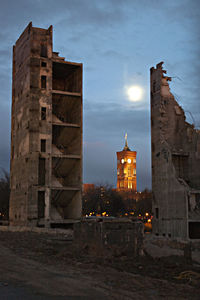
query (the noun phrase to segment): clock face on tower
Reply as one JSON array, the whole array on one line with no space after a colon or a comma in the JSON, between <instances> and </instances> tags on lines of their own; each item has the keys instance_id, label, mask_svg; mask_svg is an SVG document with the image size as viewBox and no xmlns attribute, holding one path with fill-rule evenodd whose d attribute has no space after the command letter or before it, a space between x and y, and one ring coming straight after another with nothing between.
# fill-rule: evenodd
<instances>
[{"instance_id":1,"label":"clock face on tower","mask_svg":"<svg viewBox=\"0 0 200 300\"><path fill-rule=\"evenodd\" d=\"M136 191L137 189L136 167L136 158L137 152L135 151L130 151L132 150L128 147L127 138L127 133L125 136L125 145L122 151L119 151L115 154L117 154L117 190L120 191Z\"/></svg>"}]
</instances>

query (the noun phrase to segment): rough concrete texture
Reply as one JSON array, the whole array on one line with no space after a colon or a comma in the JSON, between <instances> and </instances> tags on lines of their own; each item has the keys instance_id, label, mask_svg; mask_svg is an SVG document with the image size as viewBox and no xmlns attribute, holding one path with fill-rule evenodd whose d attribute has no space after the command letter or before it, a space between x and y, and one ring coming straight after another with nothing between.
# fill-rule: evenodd
<instances>
[{"instance_id":1,"label":"rough concrete texture","mask_svg":"<svg viewBox=\"0 0 200 300\"><path fill-rule=\"evenodd\" d=\"M99 218L93 219L88 219L88 218L74 224L74 243L78 246L78 250L82 248L87 247L95 254L100 255L113 255L113 253L120 255L124 255L133 256L143 255L143 250L144 228L143 223L139 221L135 220L131 221L126 219L103 219Z\"/></svg>"},{"instance_id":2,"label":"rough concrete texture","mask_svg":"<svg viewBox=\"0 0 200 300\"><path fill-rule=\"evenodd\" d=\"M30 23L17 41L13 49L13 71L12 104L11 152L11 170L10 225L37 226L48 226L52 224L62 223L64 219L79 219L81 214L82 158L82 64L74 63L66 61L56 53L52 51L52 26L47 29L36 28Z\"/></svg>"},{"instance_id":3,"label":"rough concrete texture","mask_svg":"<svg viewBox=\"0 0 200 300\"><path fill-rule=\"evenodd\" d=\"M144 243L144 252L154 258L163 257L176 256L180 256L184 258L186 262L191 262L200 264L200 241L192 241L192 242L180 239L173 239L161 237L156 237L150 234L145 236Z\"/></svg>"},{"instance_id":4,"label":"rough concrete texture","mask_svg":"<svg viewBox=\"0 0 200 300\"><path fill-rule=\"evenodd\" d=\"M195 239L200 239L200 131L186 121L185 113L170 91L168 82L172 79L164 75L166 71L162 69L163 61L154 68L151 68L151 127L152 149L152 178L153 200L153 211L154 215L153 224L153 233L157 235L172 238Z\"/></svg>"}]
</instances>

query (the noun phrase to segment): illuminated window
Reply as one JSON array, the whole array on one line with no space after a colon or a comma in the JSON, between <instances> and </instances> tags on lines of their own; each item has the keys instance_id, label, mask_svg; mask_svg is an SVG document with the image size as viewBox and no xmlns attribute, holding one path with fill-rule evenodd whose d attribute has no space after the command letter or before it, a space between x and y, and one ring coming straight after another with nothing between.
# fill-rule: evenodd
<instances>
[{"instance_id":1,"label":"illuminated window","mask_svg":"<svg viewBox=\"0 0 200 300\"><path fill-rule=\"evenodd\" d=\"M117 170L117 175L121 174L120 173L120 170L118 168Z\"/></svg>"},{"instance_id":2,"label":"illuminated window","mask_svg":"<svg viewBox=\"0 0 200 300\"><path fill-rule=\"evenodd\" d=\"M136 175L136 169L133 169L133 174Z\"/></svg>"},{"instance_id":3,"label":"illuminated window","mask_svg":"<svg viewBox=\"0 0 200 300\"><path fill-rule=\"evenodd\" d=\"M132 189L132 182L128 182L128 188L131 189Z\"/></svg>"},{"instance_id":4,"label":"illuminated window","mask_svg":"<svg viewBox=\"0 0 200 300\"><path fill-rule=\"evenodd\" d=\"M124 163L124 159L121 159L121 163L123 164Z\"/></svg>"},{"instance_id":5,"label":"illuminated window","mask_svg":"<svg viewBox=\"0 0 200 300\"><path fill-rule=\"evenodd\" d=\"M120 182L120 187L124 187L124 183L122 182Z\"/></svg>"},{"instance_id":6,"label":"illuminated window","mask_svg":"<svg viewBox=\"0 0 200 300\"><path fill-rule=\"evenodd\" d=\"M131 159L128 159L128 163L130 164L131 163Z\"/></svg>"},{"instance_id":7,"label":"illuminated window","mask_svg":"<svg viewBox=\"0 0 200 300\"><path fill-rule=\"evenodd\" d=\"M136 159L133 159L133 163L136 163Z\"/></svg>"},{"instance_id":8,"label":"illuminated window","mask_svg":"<svg viewBox=\"0 0 200 300\"><path fill-rule=\"evenodd\" d=\"M131 176L131 167L129 165L128 170L128 176Z\"/></svg>"}]
</instances>

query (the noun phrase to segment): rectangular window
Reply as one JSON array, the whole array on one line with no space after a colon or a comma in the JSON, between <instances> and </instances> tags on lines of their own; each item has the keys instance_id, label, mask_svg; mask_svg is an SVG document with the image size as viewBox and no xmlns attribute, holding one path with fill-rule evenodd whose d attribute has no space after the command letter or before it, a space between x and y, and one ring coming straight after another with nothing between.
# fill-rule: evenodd
<instances>
[{"instance_id":1,"label":"rectangular window","mask_svg":"<svg viewBox=\"0 0 200 300\"><path fill-rule=\"evenodd\" d=\"M41 152L46 152L46 140L45 139L41 139Z\"/></svg>"},{"instance_id":2,"label":"rectangular window","mask_svg":"<svg viewBox=\"0 0 200 300\"><path fill-rule=\"evenodd\" d=\"M43 76L42 74L41 79L41 87L42 89L46 89L46 76Z\"/></svg>"},{"instance_id":3,"label":"rectangular window","mask_svg":"<svg viewBox=\"0 0 200 300\"><path fill-rule=\"evenodd\" d=\"M160 218L159 217L159 209L157 208L155 208L156 219Z\"/></svg>"},{"instance_id":4,"label":"rectangular window","mask_svg":"<svg viewBox=\"0 0 200 300\"><path fill-rule=\"evenodd\" d=\"M41 67L46 67L47 63L46 65L46 62L42 61L41 63Z\"/></svg>"},{"instance_id":5,"label":"rectangular window","mask_svg":"<svg viewBox=\"0 0 200 300\"><path fill-rule=\"evenodd\" d=\"M38 175L38 184L41 185L45 185L45 158L39 158L39 162Z\"/></svg>"},{"instance_id":6,"label":"rectangular window","mask_svg":"<svg viewBox=\"0 0 200 300\"><path fill-rule=\"evenodd\" d=\"M189 222L189 238L192 239L200 239L200 222Z\"/></svg>"},{"instance_id":7,"label":"rectangular window","mask_svg":"<svg viewBox=\"0 0 200 300\"><path fill-rule=\"evenodd\" d=\"M41 57L47 57L47 46L45 44L41 44L41 54L40 52Z\"/></svg>"},{"instance_id":8,"label":"rectangular window","mask_svg":"<svg viewBox=\"0 0 200 300\"><path fill-rule=\"evenodd\" d=\"M136 169L134 167L133 171L133 175L136 175Z\"/></svg>"},{"instance_id":9,"label":"rectangular window","mask_svg":"<svg viewBox=\"0 0 200 300\"><path fill-rule=\"evenodd\" d=\"M122 182L120 182L120 187L124 187L124 183Z\"/></svg>"},{"instance_id":10,"label":"rectangular window","mask_svg":"<svg viewBox=\"0 0 200 300\"><path fill-rule=\"evenodd\" d=\"M38 218L44 218L45 214L45 192L43 191L38 191Z\"/></svg>"},{"instance_id":11,"label":"rectangular window","mask_svg":"<svg viewBox=\"0 0 200 300\"><path fill-rule=\"evenodd\" d=\"M131 176L131 167L128 167L128 176Z\"/></svg>"},{"instance_id":12,"label":"rectangular window","mask_svg":"<svg viewBox=\"0 0 200 300\"><path fill-rule=\"evenodd\" d=\"M41 120L46 120L46 107L42 107L41 110Z\"/></svg>"},{"instance_id":13,"label":"rectangular window","mask_svg":"<svg viewBox=\"0 0 200 300\"><path fill-rule=\"evenodd\" d=\"M132 189L132 182L128 182L128 188L131 189Z\"/></svg>"}]
</instances>

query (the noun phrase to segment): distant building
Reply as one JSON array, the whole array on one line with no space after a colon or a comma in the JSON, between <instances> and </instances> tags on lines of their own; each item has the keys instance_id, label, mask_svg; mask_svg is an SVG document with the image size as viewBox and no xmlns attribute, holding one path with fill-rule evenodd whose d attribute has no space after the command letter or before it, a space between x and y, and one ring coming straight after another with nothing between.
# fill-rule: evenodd
<instances>
[{"instance_id":1,"label":"distant building","mask_svg":"<svg viewBox=\"0 0 200 300\"><path fill-rule=\"evenodd\" d=\"M137 187L136 172L136 158L137 152L135 151L131 151L129 147L128 148L127 137L127 133L125 136L125 146L123 150L119 152L117 152L117 190L120 191L136 191Z\"/></svg>"},{"instance_id":2,"label":"distant building","mask_svg":"<svg viewBox=\"0 0 200 300\"><path fill-rule=\"evenodd\" d=\"M95 187L95 185L90 183L85 183L87 184L83 184L83 194L87 193L90 189L94 189Z\"/></svg>"}]
</instances>

